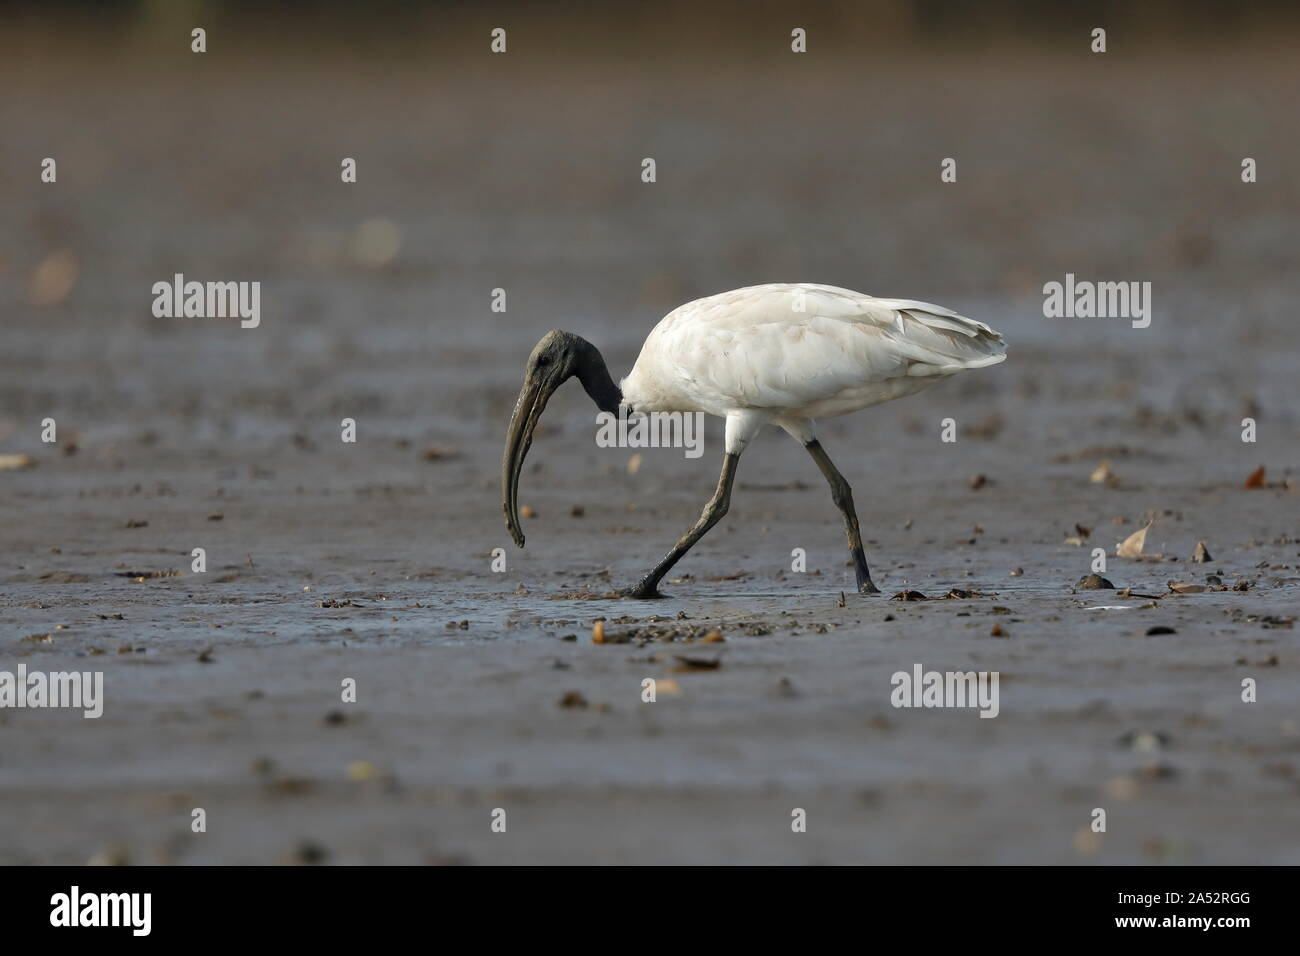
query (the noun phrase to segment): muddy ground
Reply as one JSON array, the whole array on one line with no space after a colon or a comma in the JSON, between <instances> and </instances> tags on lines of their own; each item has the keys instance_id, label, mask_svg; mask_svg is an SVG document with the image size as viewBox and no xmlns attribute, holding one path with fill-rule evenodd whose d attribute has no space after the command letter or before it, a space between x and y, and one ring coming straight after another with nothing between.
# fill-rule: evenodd
<instances>
[{"instance_id":1,"label":"muddy ground","mask_svg":"<svg viewBox=\"0 0 1300 956\"><path fill-rule=\"evenodd\" d=\"M561 57L368 58L352 50L168 54L150 34L71 53L34 27L6 33L2 127L0 455L31 455L29 467L0 469L0 670L103 670L105 713L0 709L0 863L270 863L1300 863L1300 668L1294 623L1300 584L1300 418L1296 410L1296 71L1262 39L1092 58L1062 41L1007 49L953 47L924 71L906 46L873 70L853 55L613 60L578 45ZM500 516L500 445L527 352L549 327L587 335L624 375L644 334L667 309L697 295L772 280L818 281L944 303L1005 332L1011 358L906 400L822 425L822 441L853 485L880 597L853 595L839 519L812 461L781 432L764 433L743 457L731 513L683 562L658 603L587 599L634 580L694 519L716 480L722 436L712 421L703 456L596 448L592 411L575 385L553 400L523 481L528 549L514 549ZM152 318L150 286L174 275L262 282L263 324ZM1001 672L1000 714L892 708L890 675L917 665ZM1042 317L1042 283L1078 277L1153 282L1153 324ZM1113 591L1074 589L1102 546ZM1116 544L1150 521L1143 559L1116 558ZM338 182L340 156L358 157L358 183ZM939 159L958 157L958 183L939 184ZM38 161L58 156L58 183L40 183ZM1245 155L1259 160L1260 182L1239 181ZM642 157L657 158L658 182L639 182ZM1107 833L1088 831L1095 807L1107 809ZM508 312L489 310L492 289L507 289ZM640 700L645 677L660 680L657 702ZM57 420L57 443L40 442L43 418ZM792 809L807 810L807 833L791 833ZM357 420L357 442L340 441L341 419ZM207 550L206 573L189 570L194 547ZM207 832L190 832L193 808L206 809ZM1258 441L1242 443L1244 417L1258 421Z\"/></svg>"}]
</instances>

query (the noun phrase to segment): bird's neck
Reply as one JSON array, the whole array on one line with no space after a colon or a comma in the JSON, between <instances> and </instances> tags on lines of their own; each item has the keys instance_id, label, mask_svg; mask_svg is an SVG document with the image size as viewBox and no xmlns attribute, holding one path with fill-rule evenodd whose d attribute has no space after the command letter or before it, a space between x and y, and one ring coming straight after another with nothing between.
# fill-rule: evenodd
<instances>
[{"instance_id":1,"label":"bird's neck","mask_svg":"<svg viewBox=\"0 0 1300 956\"><path fill-rule=\"evenodd\" d=\"M581 346L577 349L578 359L575 374L588 394L601 411L618 414L622 398L621 390L611 377L603 357L595 346L585 340L579 339Z\"/></svg>"}]
</instances>

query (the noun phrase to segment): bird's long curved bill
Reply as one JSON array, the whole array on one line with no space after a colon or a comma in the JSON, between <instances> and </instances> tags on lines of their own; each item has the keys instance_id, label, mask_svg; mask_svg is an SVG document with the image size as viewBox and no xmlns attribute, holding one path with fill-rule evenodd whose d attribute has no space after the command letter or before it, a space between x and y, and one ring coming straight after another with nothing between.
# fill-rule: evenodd
<instances>
[{"instance_id":1,"label":"bird's long curved bill","mask_svg":"<svg viewBox=\"0 0 1300 956\"><path fill-rule=\"evenodd\" d=\"M502 500L507 526L516 545L524 548L525 539L519 519L517 498L520 474L538 421L556 387L555 383L530 375L521 389L508 429L502 469Z\"/></svg>"}]
</instances>

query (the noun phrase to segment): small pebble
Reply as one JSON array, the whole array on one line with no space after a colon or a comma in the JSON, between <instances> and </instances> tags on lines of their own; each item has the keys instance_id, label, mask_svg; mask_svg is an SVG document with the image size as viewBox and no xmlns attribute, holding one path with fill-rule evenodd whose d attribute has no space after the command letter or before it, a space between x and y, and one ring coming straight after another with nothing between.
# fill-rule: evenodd
<instances>
[{"instance_id":1,"label":"small pebble","mask_svg":"<svg viewBox=\"0 0 1300 956\"><path fill-rule=\"evenodd\" d=\"M558 705L563 708L575 708L584 709L588 706L588 702L584 695L577 691L567 691L561 698Z\"/></svg>"},{"instance_id":2,"label":"small pebble","mask_svg":"<svg viewBox=\"0 0 1300 956\"><path fill-rule=\"evenodd\" d=\"M1115 585L1107 579L1099 575L1094 573L1081 578L1076 585L1076 588L1085 590L1106 589L1115 590Z\"/></svg>"}]
</instances>

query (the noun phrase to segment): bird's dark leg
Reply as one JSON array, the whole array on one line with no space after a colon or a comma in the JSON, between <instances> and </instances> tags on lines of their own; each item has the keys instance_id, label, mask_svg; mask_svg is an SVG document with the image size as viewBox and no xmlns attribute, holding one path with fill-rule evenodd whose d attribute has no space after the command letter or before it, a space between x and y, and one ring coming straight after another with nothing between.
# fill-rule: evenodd
<instances>
[{"instance_id":1,"label":"bird's dark leg","mask_svg":"<svg viewBox=\"0 0 1300 956\"><path fill-rule=\"evenodd\" d=\"M658 583L689 549L727 513L739 457L738 453L728 452L724 458L723 468L714 494L706 505L697 521L677 542L669 553L633 587L623 589L618 592L619 596L640 599L647 599L664 597L658 590Z\"/></svg>"},{"instance_id":2,"label":"bird's dark leg","mask_svg":"<svg viewBox=\"0 0 1300 956\"><path fill-rule=\"evenodd\" d=\"M819 442L815 438L805 446L830 485L833 500L844 517L849 550L854 565L857 588L860 593L867 594L881 593L872 581L863 550L859 526L850 486L834 465Z\"/></svg>"}]
</instances>

